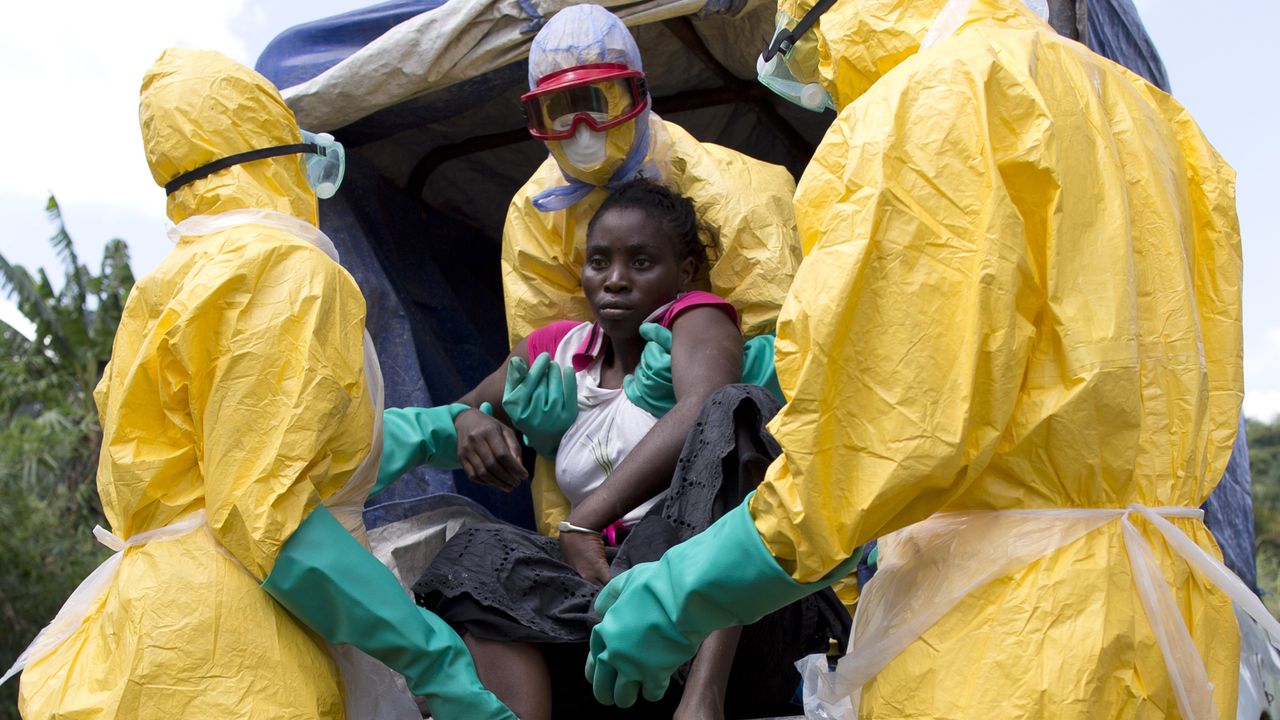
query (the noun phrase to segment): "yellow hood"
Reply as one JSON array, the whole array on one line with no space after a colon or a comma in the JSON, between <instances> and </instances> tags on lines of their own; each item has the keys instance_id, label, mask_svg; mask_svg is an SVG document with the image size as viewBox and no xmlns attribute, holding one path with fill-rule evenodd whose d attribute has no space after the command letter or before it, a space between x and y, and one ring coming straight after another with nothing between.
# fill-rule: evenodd
<instances>
[{"instance_id":1,"label":"yellow hood","mask_svg":"<svg viewBox=\"0 0 1280 720\"><path fill-rule=\"evenodd\" d=\"M961 26L990 19L1000 19L1005 26L1048 27L1019 0L954 0L950 3L945 0L839 0L820 17L810 32L815 34L818 44L818 76L840 110L858 98L879 79L899 64L920 51L921 45L943 10L962 13ZM797 20L815 5L815 0L779 0L779 10Z\"/></svg>"},{"instance_id":2,"label":"yellow hood","mask_svg":"<svg viewBox=\"0 0 1280 720\"><path fill-rule=\"evenodd\" d=\"M164 51L145 76L141 88L139 114L145 152L153 178L161 186L179 175L229 155L262 148L302 142L294 115L273 85L265 77L217 52L175 48ZM193 215L218 213L245 208L274 210L317 224L316 197L307 184L299 155L285 155L232 166L177 189L168 199L167 216L175 223Z\"/></svg>"}]
</instances>

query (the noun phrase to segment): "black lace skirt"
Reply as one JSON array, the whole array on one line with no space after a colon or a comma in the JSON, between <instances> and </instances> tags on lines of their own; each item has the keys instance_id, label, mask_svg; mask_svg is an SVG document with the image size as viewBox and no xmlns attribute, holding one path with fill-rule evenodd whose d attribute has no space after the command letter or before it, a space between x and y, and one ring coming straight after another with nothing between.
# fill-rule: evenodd
<instances>
[{"instance_id":1,"label":"black lace skirt","mask_svg":"<svg viewBox=\"0 0 1280 720\"><path fill-rule=\"evenodd\" d=\"M581 650L565 647L554 649L555 655L585 656L585 644L598 618L591 607L600 588L581 577L561 556L558 540L503 523L467 527L450 539L413 589L419 604L441 616L457 630L488 639L551 645L582 645ZM617 549L610 548L611 573L615 576L636 564L658 559L668 548L699 533L727 511L740 504L757 485L780 448L763 426L779 410L776 401L758 386L736 385L720 389L707 401L684 446L665 502L636 524ZM731 676L726 710L736 718L795 712L790 702L799 681L792 663L808 654L826 652L834 639L842 652L850 631L850 618L833 592L826 590L772 613L743 631ZM571 668L589 696L580 659Z\"/></svg>"}]
</instances>

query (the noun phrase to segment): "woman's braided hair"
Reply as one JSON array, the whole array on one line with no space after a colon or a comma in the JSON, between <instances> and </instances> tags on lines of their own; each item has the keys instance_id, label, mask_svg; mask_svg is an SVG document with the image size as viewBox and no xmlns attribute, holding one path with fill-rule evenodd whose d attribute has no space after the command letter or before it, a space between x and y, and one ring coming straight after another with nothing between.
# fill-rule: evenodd
<instances>
[{"instance_id":1,"label":"woman's braided hair","mask_svg":"<svg viewBox=\"0 0 1280 720\"><path fill-rule=\"evenodd\" d=\"M664 232L674 243L677 259L693 258L695 262L695 275L708 265L708 248L714 250L716 246L714 234L709 227L700 221L690 199L646 178L641 177L627 182L611 192L593 216L588 225L588 236L592 233L596 220L608 210L628 208L641 210L660 224Z\"/></svg>"}]
</instances>

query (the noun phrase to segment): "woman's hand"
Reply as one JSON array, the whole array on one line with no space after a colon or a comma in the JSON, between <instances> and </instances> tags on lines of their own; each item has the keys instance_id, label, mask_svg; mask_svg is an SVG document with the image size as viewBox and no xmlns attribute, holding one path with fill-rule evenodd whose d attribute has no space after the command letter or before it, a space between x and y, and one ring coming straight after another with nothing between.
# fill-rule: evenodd
<instances>
[{"instance_id":1,"label":"woman's hand","mask_svg":"<svg viewBox=\"0 0 1280 720\"><path fill-rule=\"evenodd\" d=\"M599 533L561 532L559 536L561 550L565 560L569 564L585 579L603 587L610 579L610 569L606 558L603 538Z\"/></svg>"},{"instance_id":2,"label":"woman's hand","mask_svg":"<svg viewBox=\"0 0 1280 720\"><path fill-rule=\"evenodd\" d=\"M473 481L509 492L520 484L528 476L521 461L520 445L512 429L485 413L474 409L469 409L456 416L454 423L457 436L457 454L465 472Z\"/></svg>"}]
</instances>

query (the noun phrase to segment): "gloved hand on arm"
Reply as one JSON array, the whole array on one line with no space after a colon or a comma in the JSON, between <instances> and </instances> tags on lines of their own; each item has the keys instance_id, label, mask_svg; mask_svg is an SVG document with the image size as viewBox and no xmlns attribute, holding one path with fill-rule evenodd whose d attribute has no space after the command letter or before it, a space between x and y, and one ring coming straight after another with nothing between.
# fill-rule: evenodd
<instances>
[{"instance_id":1,"label":"gloved hand on arm","mask_svg":"<svg viewBox=\"0 0 1280 720\"><path fill-rule=\"evenodd\" d=\"M514 489L525 477L525 471L520 462L520 449L509 428L492 417L494 409L486 402L476 409L462 403L426 408L391 408L383 412L383 453L376 482L370 493L371 498L408 471L423 465L443 469L463 468L473 480L507 491Z\"/></svg>"},{"instance_id":2,"label":"gloved hand on arm","mask_svg":"<svg viewBox=\"0 0 1280 720\"><path fill-rule=\"evenodd\" d=\"M604 617L591 633L586 675L599 702L629 708L641 692L647 700L656 701L665 694L671 675L696 652L702 641L716 629L752 624L765 615L828 586L846 576L857 564L860 552L840 564L820 582L801 584L780 568L759 537L749 507L750 498L720 518L705 531L667 551L657 562L640 564L609 582L597 597L594 609Z\"/></svg>"},{"instance_id":3,"label":"gloved hand on arm","mask_svg":"<svg viewBox=\"0 0 1280 720\"><path fill-rule=\"evenodd\" d=\"M655 323L643 323L638 331L647 341L635 372L624 377L623 387L630 401L656 417L663 417L676 404L671 365L672 334L670 330ZM774 365L774 335L762 335L746 340L743 350L742 383L765 387L782 405L786 402L779 385Z\"/></svg>"},{"instance_id":4,"label":"gloved hand on arm","mask_svg":"<svg viewBox=\"0 0 1280 720\"><path fill-rule=\"evenodd\" d=\"M410 690L428 701L433 717L439 720L466 720L486 718L514 720L516 716L480 683L469 652L459 636L439 617L415 605L391 572L343 528L325 506L317 506L285 543L262 587L296 618L331 643L350 644L404 675Z\"/></svg>"},{"instance_id":5,"label":"gloved hand on arm","mask_svg":"<svg viewBox=\"0 0 1280 720\"><path fill-rule=\"evenodd\" d=\"M577 378L571 369L561 368L545 352L529 366L525 361L526 345L522 340L503 364L456 404L429 408L396 408L383 411L383 456L373 494L380 491L405 472L423 464L442 469L462 468L473 481L510 492L528 476L521 460L521 447L513 428L524 435L527 446L552 459L564 433L577 417ZM492 404L501 400L502 406L495 419Z\"/></svg>"},{"instance_id":6,"label":"gloved hand on arm","mask_svg":"<svg viewBox=\"0 0 1280 720\"><path fill-rule=\"evenodd\" d=\"M501 405L513 427L524 435L525 444L544 457L554 460L561 438L578 416L576 375L572 368L564 368L553 361L548 353L541 353L529 367L518 355L509 359Z\"/></svg>"},{"instance_id":7,"label":"gloved hand on arm","mask_svg":"<svg viewBox=\"0 0 1280 720\"><path fill-rule=\"evenodd\" d=\"M457 416L471 407L464 404L455 404L426 408L415 407L386 409L383 414L383 450L376 482L370 493L370 497L380 492L406 472L421 465L450 469L461 467L457 454L457 436L454 421Z\"/></svg>"}]
</instances>

